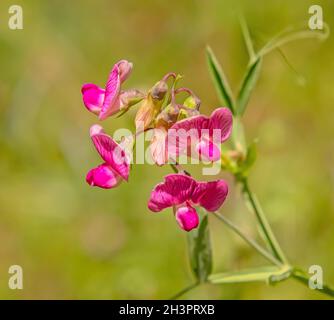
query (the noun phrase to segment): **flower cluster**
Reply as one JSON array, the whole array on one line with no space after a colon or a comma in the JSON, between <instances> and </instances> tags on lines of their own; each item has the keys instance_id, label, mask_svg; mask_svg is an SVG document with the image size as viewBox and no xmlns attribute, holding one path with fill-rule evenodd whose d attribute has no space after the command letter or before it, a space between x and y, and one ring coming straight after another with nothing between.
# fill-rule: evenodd
<instances>
[{"instance_id":1,"label":"flower cluster","mask_svg":"<svg viewBox=\"0 0 334 320\"><path fill-rule=\"evenodd\" d=\"M126 113L130 107L140 104L135 119L136 132L134 137L151 130L153 134L150 144L150 153L156 165L161 166L170 162L175 164L180 156L196 157L200 160L214 162L221 158L220 147L221 143L228 139L231 133L232 125L232 114L228 108L218 108L208 117L199 113L201 101L189 88L175 88L180 76L173 73L168 73L145 94L135 89L124 90L122 86L131 73L133 64L123 59L114 65L109 75L105 88L89 83L84 85L81 90L85 107L91 112L97 115L100 120L104 120L113 115ZM180 170L175 174L167 175L162 183L156 185L151 194L148 204L148 208L155 213L169 207L173 208L175 219L183 230L189 231L197 227L200 219L194 206L199 206L210 212L214 212L220 208L228 193L228 185L223 179L209 182L197 181ZM93 125L90 130L90 135L94 145L103 162L88 172L86 180L89 185L107 189L113 188L120 184L123 180L128 181L130 170L130 157L125 147L126 139L118 143L110 136L106 134L100 125ZM181 103L177 103L176 96L181 93L186 93L188 97Z\"/></svg>"}]
</instances>

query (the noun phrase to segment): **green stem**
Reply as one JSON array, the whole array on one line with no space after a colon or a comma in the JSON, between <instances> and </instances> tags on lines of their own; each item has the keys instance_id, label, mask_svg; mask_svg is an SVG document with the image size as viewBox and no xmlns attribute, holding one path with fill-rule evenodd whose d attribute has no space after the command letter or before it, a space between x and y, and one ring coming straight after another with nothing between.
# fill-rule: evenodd
<instances>
[{"instance_id":1,"label":"green stem","mask_svg":"<svg viewBox=\"0 0 334 320\"><path fill-rule=\"evenodd\" d=\"M241 181L243 186L243 190L247 197L255 213L264 234L275 256L272 255L261 246L257 242L245 235L241 229L223 215L216 212L213 213L217 218L223 222L233 231L260 254L269 261L275 265L282 267L283 265L289 266L289 265L282 251L260 206L256 199L255 195L252 193L248 185L248 181L245 179ZM290 276L291 277L308 287L309 287L309 275L304 271L294 267ZM196 282L183 289L172 297L171 300L177 299L198 286L200 282ZM322 290L317 288L315 290L334 298L334 289L324 283ZM172 164L170 164L174 172L180 172L180 166Z\"/></svg>"},{"instance_id":2,"label":"green stem","mask_svg":"<svg viewBox=\"0 0 334 320\"><path fill-rule=\"evenodd\" d=\"M172 169L174 172L174 173L178 173L179 171L175 164L170 163L170 165Z\"/></svg>"},{"instance_id":3,"label":"green stem","mask_svg":"<svg viewBox=\"0 0 334 320\"><path fill-rule=\"evenodd\" d=\"M255 196L250 189L247 178L240 181L241 182L243 189L244 194L246 195L247 199L253 210L259 223L261 229L268 243L271 250L276 258L284 264L289 264L278 242L275 237L273 232L262 209Z\"/></svg>"},{"instance_id":4,"label":"green stem","mask_svg":"<svg viewBox=\"0 0 334 320\"><path fill-rule=\"evenodd\" d=\"M199 282L196 282L187 287L183 289L172 297L171 296L170 300L175 300L177 299L188 292L195 288L199 285Z\"/></svg>"},{"instance_id":5,"label":"green stem","mask_svg":"<svg viewBox=\"0 0 334 320\"><path fill-rule=\"evenodd\" d=\"M309 282L310 276L304 271L300 269L296 268L295 268L292 273L291 277L292 277L296 280L309 287ZM322 289L318 288L313 289L317 291L318 291L329 296L334 297L334 289L329 286L325 284L323 284L323 288Z\"/></svg>"},{"instance_id":6,"label":"green stem","mask_svg":"<svg viewBox=\"0 0 334 320\"><path fill-rule=\"evenodd\" d=\"M237 226L224 216L221 214L214 212L213 214L219 219L223 222L233 231L238 235L261 255L270 262L278 266L282 266L282 262L277 259L268 252L263 248L255 241L244 234L242 230L240 230Z\"/></svg>"}]
</instances>

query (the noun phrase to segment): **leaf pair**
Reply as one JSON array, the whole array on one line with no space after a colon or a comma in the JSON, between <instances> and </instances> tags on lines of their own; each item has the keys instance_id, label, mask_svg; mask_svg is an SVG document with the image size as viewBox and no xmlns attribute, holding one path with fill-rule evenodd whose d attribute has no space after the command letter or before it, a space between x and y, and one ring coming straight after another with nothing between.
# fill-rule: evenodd
<instances>
[{"instance_id":1,"label":"leaf pair","mask_svg":"<svg viewBox=\"0 0 334 320\"><path fill-rule=\"evenodd\" d=\"M207 46L207 58L209 69L221 103L225 104L230 109L234 116L242 116L245 111L251 94L258 80L261 69L263 57L267 54L287 43L300 39L311 38L322 40L326 39L330 33L328 25L324 23L324 30L313 30L297 27L287 29L275 36L261 49L256 53L255 53L246 23L242 19L241 21L242 31L250 58L250 60L237 95L236 100L234 97L226 76L223 70L211 48Z\"/></svg>"},{"instance_id":2,"label":"leaf pair","mask_svg":"<svg viewBox=\"0 0 334 320\"><path fill-rule=\"evenodd\" d=\"M229 85L226 77L218 61L211 48L207 46L207 58L209 67L213 80L215 86L221 103L226 105L231 111L234 116L242 115L245 110L251 94L253 90L258 79L261 68L262 57L256 58L248 67L241 85L236 102L233 96L232 91Z\"/></svg>"}]
</instances>

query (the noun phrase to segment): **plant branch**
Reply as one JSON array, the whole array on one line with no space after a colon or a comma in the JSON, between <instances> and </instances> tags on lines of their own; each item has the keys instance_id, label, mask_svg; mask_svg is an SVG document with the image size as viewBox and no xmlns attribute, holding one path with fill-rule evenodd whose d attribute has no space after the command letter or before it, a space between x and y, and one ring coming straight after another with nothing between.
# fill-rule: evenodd
<instances>
[{"instance_id":1,"label":"plant branch","mask_svg":"<svg viewBox=\"0 0 334 320\"><path fill-rule=\"evenodd\" d=\"M296 268L295 268L292 273L291 277L300 282L308 287L309 287L309 282L310 276L304 271L300 269ZM334 289L329 286L325 284L323 284L322 289L318 288L313 289L316 290L320 292L329 296L334 297Z\"/></svg>"},{"instance_id":2,"label":"plant branch","mask_svg":"<svg viewBox=\"0 0 334 320\"><path fill-rule=\"evenodd\" d=\"M247 199L254 212L259 223L261 229L275 257L284 264L289 264L272 230L262 209L255 196L250 189L247 178L240 180L243 188L243 192Z\"/></svg>"}]
</instances>

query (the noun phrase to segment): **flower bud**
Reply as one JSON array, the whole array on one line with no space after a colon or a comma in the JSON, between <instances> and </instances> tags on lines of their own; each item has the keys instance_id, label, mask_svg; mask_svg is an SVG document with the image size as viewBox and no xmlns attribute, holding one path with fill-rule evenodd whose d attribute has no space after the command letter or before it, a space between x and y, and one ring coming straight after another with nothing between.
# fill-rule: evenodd
<instances>
[{"instance_id":1,"label":"flower bud","mask_svg":"<svg viewBox=\"0 0 334 320\"><path fill-rule=\"evenodd\" d=\"M117 64L119 69L120 79L121 82L123 82L128 78L131 73L133 66L134 65L130 62L126 60L120 60Z\"/></svg>"},{"instance_id":2,"label":"flower bud","mask_svg":"<svg viewBox=\"0 0 334 320\"><path fill-rule=\"evenodd\" d=\"M179 105L172 104L170 104L164 108L157 117L156 120L156 127L163 127L167 129L171 127L178 119L179 112L180 110L178 106Z\"/></svg>"},{"instance_id":3,"label":"flower bud","mask_svg":"<svg viewBox=\"0 0 334 320\"><path fill-rule=\"evenodd\" d=\"M153 99L159 101L163 100L168 90L168 86L166 82L162 80L160 81L159 81L154 85L150 91Z\"/></svg>"},{"instance_id":4,"label":"flower bud","mask_svg":"<svg viewBox=\"0 0 334 320\"><path fill-rule=\"evenodd\" d=\"M177 119L177 121L183 120L183 119L192 117L200 114L200 112L196 109L188 108L184 106L180 106L180 110Z\"/></svg>"},{"instance_id":5,"label":"flower bud","mask_svg":"<svg viewBox=\"0 0 334 320\"><path fill-rule=\"evenodd\" d=\"M146 99L143 100L143 102L136 115L135 121L137 132L139 127L145 130L151 126L157 115L159 113L168 89L166 82L161 80L155 84L149 92Z\"/></svg>"},{"instance_id":6,"label":"flower bud","mask_svg":"<svg viewBox=\"0 0 334 320\"><path fill-rule=\"evenodd\" d=\"M129 90L123 91L122 91L120 95L120 110L127 110L132 106L138 103L142 100L144 99L144 94L138 90L134 89Z\"/></svg>"},{"instance_id":7,"label":"flower bud","mask_svg":"<svg viewBox=\"0 0 334 320\"><path fill-rule=\"evenodd\" d=\"M190 109L194 109L198 110L200 106L201 102L201 101L197 96L193 94L188 97L187 98L183 103L184 106Z\"/></svg>"}]
</instances>

